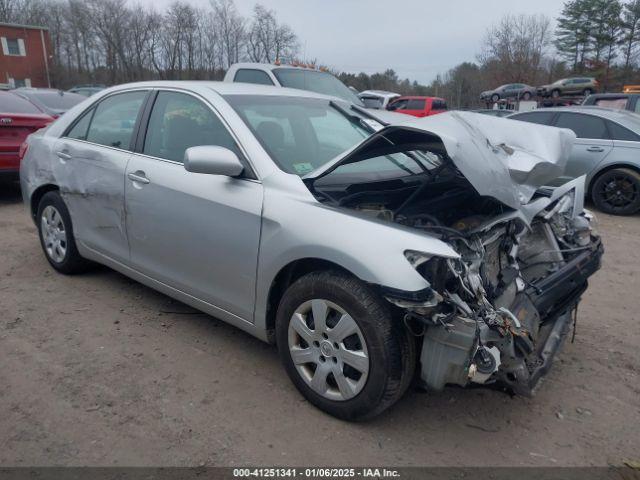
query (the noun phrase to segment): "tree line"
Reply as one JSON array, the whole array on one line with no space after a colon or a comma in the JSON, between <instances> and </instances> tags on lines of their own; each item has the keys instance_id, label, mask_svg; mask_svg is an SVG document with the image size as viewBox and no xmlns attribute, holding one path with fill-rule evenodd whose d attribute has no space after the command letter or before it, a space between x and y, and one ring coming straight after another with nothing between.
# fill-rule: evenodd
<instances>
[{"instance_id":1,"label":"tree line","mask_svg":"<svg viewBox=\"0 0 640 480\"><path fill-rule=\"evenodd\" d=\"M111 84L150 79L220 79L231 64L241 61L272 62L277 59L286 62L294 58L298 51L298 37L289 26L278 21L275 12L257 3L250 17L240 15L232 0L213 0L204 8L195 7L185 1L175 1L163 12L140 6L132 6L125 0L0 0L0 22L47 26L52 40L54 61L53 74L54 85L63 88L80 83L102 83Z\"/></svg>"},{"instance_id":2,"label":"tree line","mask_svg":"<svg viewBox=\"0 0 640 480\"><path fill-rule=\"evenodd\" d=\"M300 40L291 27L279 21L275 12L259 4L255 5L249 16L240 15L233 0L211 0L205 7L195 7L184 0L176 0L161 12L122 0L0 0L0 21L48 26L53 45L54 66L52 70L54 84L62 89L80 83L102 83L111 84L150 79L221 79L229 65L240 61L300 63ZM480 92L507 83L527 83L535 86L574 74L597 76L605 90L615 91L627 83L640 83L640 0L567 0L554 28L550 18L543 15L505 15L487 29L474 61L463 62L426 84L400 78L392 68L374 74L332 71L346 84L359 90L378 89L394 91L402 94L433 95L445 98L452 108L470 108L478 106ZM302 59L302 63L319 64Z\"/></svg>"}]
</instances>

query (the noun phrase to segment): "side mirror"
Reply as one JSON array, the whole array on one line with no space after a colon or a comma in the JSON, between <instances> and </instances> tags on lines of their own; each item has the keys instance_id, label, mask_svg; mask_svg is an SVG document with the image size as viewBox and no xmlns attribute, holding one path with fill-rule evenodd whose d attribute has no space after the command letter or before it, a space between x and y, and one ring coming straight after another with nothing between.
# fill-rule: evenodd
<instances>
[{"instance_id":1,"label":"side mirror","mask_svg":"<svg viewBox=\"0 0 640 480\"><path fill-rule=\"evenodd\" d=\"M242 174L244 167L235 153L227 148L218 146L204 145L206 146L197 146L188 148L185 152L184 157L184 168L188 171L194 173L217 175L222 175L232 177L236 177Z\"/></svg>"}]
</instances>

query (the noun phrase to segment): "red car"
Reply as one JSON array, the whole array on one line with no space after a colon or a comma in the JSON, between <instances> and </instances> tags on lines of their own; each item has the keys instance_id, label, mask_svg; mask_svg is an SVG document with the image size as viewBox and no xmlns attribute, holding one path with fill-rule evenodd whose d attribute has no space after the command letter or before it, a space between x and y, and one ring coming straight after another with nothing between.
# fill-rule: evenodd
<instances>
[{"instance_id":1,"label":"red car","mask_svg":"<svg viewBox=\"0 0 640 480\"><path fill-rule=\"evenodd\" d=\"M28 135L49 124L54 120L51 116L43 113L32 103L9 92L0 92L0 175L18 176L21 155L21 146Z\"/></svg>"},{"instance_id":2,"label":"red car","mask_svg":"<svg viewBox=\"0 0 640 480\"><path fill-rule=\"evenodd\" d=\"M447 111L447 105L445 100L438 97L416 96L404 96L396 99L386 107L388 110L415 116L418 117L424 117Z\"/></svg>"}]
</instances>

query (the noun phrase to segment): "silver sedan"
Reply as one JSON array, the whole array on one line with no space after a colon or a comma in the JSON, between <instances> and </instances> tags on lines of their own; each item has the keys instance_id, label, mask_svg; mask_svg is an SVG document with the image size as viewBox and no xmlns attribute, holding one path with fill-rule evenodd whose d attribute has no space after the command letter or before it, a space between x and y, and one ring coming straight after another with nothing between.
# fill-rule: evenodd
<instances>
[{"instance_id":1,"label":"silver sedan","mask_svg":"<svg viewBox=\"0 0 640 480\"><path fill-rule=\"evenodd\" d=\"M570 132L459 111L393 125L356 106L311 92L245 84L202 82L151 82L119 86L97 93L27 140L21 166L21 183L26 204L37 225L46 259L59 273L83 272L95 262L107 265L143 283L277 345L285 368L297 388L312 404L342 419L362 419L378 414L402 397L417 372L422 386L437 391L447 385L498 384L515 393L530 394L561 344L590 275L599 268L602 247L582 206L583 179L574 180L543 196L536 194L537 187L562 170L574 136Z\"/></svg>"},{"instance_id":2,"label":"silver sedan","mask_svg":"<svg viewBox=\"0 0 640 480\"><path fill-rule=\"evenodd\" d=\"M626 111L586 106L588 107L568 107L548 108L509 115L510 119L570 129L577 135L564 173L550 183L553 185L560 185L570 179L586 175L586 192L598 209L610 214L619 215L629 215L640 211L640 115Z\"/></svg>"}]
</instances>

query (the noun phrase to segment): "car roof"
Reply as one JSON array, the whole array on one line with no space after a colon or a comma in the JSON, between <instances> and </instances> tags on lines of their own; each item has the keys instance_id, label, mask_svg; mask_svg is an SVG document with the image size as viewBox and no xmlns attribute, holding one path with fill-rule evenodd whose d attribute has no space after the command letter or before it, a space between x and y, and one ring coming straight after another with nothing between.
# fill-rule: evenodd
<instances>
[{"instance_id":1,"label":"car roof","mask_svg":"<svg viewBox=\"0 0 640 480\"><path fill-rule=\"evenodd\" d=\"M398 98L395 100L408 99L431 99L444 100L444 99L440 97L430 96L402 96Z\"/></svg>"},{"instance_id":2,"label":"car roof","mask_svg":"<svg viewBox=\"0 0 640 480\"><path fill-rule=\"evenodd\" d=\"M637 132L640 132L640 115L624 110L606 108L595 106L574 106L572 107L553 107L534 110L527 112L516 112L519 113L526 113L543 111L572 113L590 114L591 115L598 116L605 119L610 120L625 126Z\"/></svg>"},{"instance_id":3,"label":"car roof","mask_svg":"<svg viewBox=\"0 0 640 480\"><path fill-rule=\"evenodd\" d=\"M589 95L589 99L591 97L602 98L606 98L635 97L640 96L640 93L629 93L619 92L617 93L597 93Z\"/></svg>"},{"instance_id":4,"label":"car roof","mask_svg":"<svg viewBox=\"0 0 640 480\"><path fill-rule=\"evenodd\" d=\"M341 101L347 103L344 99L304 90L239 82L203 81L185 81L149 81L124 84L108 88L100 92L106 95L112 92L134 88L183 88L187 89L200 88L208 88L222 96L229 95L253 95L276 96L284 96L325 99Z\"/></svg>"},{"instance_id":5,"label":"car roof","mask_svg":"<svg viewBox=\"0 0 640 480\"><path fill-rule=\"evenodd\" d=\"M386 97L391 97L400 96L400 94L393 92L381 90L365 90L361 92L357 95L374 95Z\"/></svg>"},{"instance_id":6,"label":"car roof","mask_svg":"<svg viewBox=\"0 0 640 480\"><path fill-rule=\"evenodd\" d=\"M313 71L323 73L327 73L317 69L304 66L281 64L280 65L255 62L241 62L233 64L230 68L239 69L254 69L267 70L271 71L280 68L289 68L302 70Z\"/></svg>"}]
</instances>

